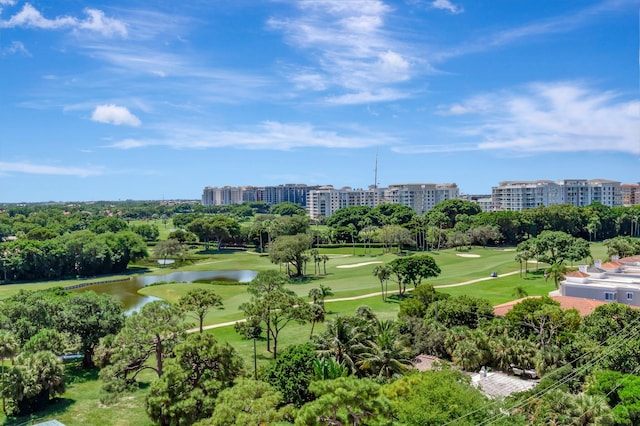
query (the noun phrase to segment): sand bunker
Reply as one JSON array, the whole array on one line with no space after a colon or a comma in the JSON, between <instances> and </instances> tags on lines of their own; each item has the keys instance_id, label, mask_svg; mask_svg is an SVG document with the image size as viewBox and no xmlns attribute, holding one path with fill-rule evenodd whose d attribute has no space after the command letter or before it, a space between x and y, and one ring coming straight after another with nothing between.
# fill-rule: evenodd
<instances>
[{"instance_id":1,"label":"sand bunker","mask_svg":"<svg viewBox=\"0 0 640 426\"><path fill-rule=\"evenodd\" d=\"M460 254L455 254L460 257L471 258L477 258L481 256L477 254L472 254L458 253Z\"/></svg>"},{"instance_id":2,"label":"sand bunker","mask_svg":"<svg viewBox=\"0 0 640 426\"><path fill-rule=\"evenodd\" d=\"M367 262L355 264L341 265L336 266L336 268L353 268L373 264L384 263L381 261L370 261L372 262Z\"/></svg>"}]
</instances>

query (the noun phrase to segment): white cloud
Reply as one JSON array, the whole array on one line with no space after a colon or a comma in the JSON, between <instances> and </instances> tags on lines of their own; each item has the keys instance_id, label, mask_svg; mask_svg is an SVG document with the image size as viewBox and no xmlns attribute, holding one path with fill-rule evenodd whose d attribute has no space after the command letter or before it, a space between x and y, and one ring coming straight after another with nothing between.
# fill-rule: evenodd
<instances>
[{"instance_id":1,"label":"white cloud","mask_svg":"<svg viewBox=\"0 0 640 426\"><path fill-rule=\"evenodd\" d=\"M3 55L10 55L18 53L28 57L32 56L31 54L26 48L22 42L18 41L12 41L7 47L2 49L2 51L1 51Z\"/></svg>"},{"instance_id":2,"label":"white cloud","mask_svg":"<svg viewBox=\"0 0 640 426\"><path fill-rule=\"evenodd\" d=\"M256 126L240 130L221 130L215 131L199 128L182 128L177 124L169 124L164 127L155 129L159 134L163 134L163 138L139 140L133 139L127 139L108 145L109 148L124 149L129 149L153 146L164 146L179 149L201 149L227 147L242 149L287 150L299 148L311 148L315 147L352 149L383 145L395 142L394 138L381 134L373 134L363 129L345 129L341 132L334 130L321 129L307 123L284 123L273 121L266 121Z\"/></svg>"},{"instance_id":3,"label":"white cloud","mask_svg":"<svg viewBox=\"0 0 640 426\"><path fill-rule=\"evenodd\" d=\"M88 17L82 20L69 16L61 16L51 19L45 17L34 7L27 2L20 11L6 20L0 21L0 28L26 27L27 28L48 29L52 30L68 28L74 30L87 30L99 33L105 36L112 36L117 35L123 37L127 37L127 29L124 23L118 20L112 18L106 17L101 10L87 8L84 12Z\"/></svg>"},{"instance_id":4,"label":"white cloud","mask_svg":"<svg viewBox=\"0 0 640 426\"><path fill-rule=\"evenodd\" d=\"M104 16L106 15L101 10L86 8L85 12L88 16L88 18L77 23L77 27L80 29L88 30L99 33L105 36L110 36L118 35L124 38L127 36L127 29L124 23L118 20Z\"/></svg>"},{"instance_id":5,"label":"white cloud","mask_svg":"<svg viewBox=\"0 0 640 426\"><path fill-rule=\"evenodd\" d=\"M62 175L82 177L102 175L104 171L102 167L83 168L69 167L62 167L29 163L27 162L0 162L0 173L9 173L13 172L29 174L56 175Z\"/></svg>"},{"instance_id":6,"label":"white cloud","mask_svg":"<svg viewBox=\"0 0 640 426\"><path fill-rule=\"evenodd\" d=\"M395 101L408 98L410 96L408 93L391 89L382 89L375 92L362 91L357 93L350 93L342 95L330 96L325 99L326 103L333 105L347 105L368 104L373 103Z\"/></svg>"},{"instance_id":7,"label":"white cloud","mask_svg":"<svg viewBox=\"0 0 640 426\"><path fill-rule=\"evenodd\" d=\"M94 110L91 118L93 121L117 125L124 125L136 127L141 125L141 121L125 107L119 106L112 104L108 104L106 105L99 105Z\"/></svg>"},{"instance_id":8,"label":"white cloud","mask_svg":"<svg viewBox=\"0 0 640 426\"><path fill-rule=\"evenodd\" d=\"M411 55L412 49L404 43L386 27L385 20L394 10L381 1L347 0L309 0L296 3L300 10L300 15L284 19L271 18L268 23L271 29L283 32L286 42L307 53L308 64L301 66L297 73L288 73L298 89L304 89L347 92L346 96L356 100L362 98L363 102L386 101L386 97L367 96L368 94L401 90L397 84L409 81L417 69L416 63L423 60ZM401 97L407 97L410 92L404 87L406 94ZM332 99L339 95L335 94L325 99ZM315 83L304 85L300 82ZM430 69L427 65L420 69Z\"/></svg>"},{"instance_id":9,"label":"white cloud","mask_svg":"<svg viewBox=\"0 0 640 426\"><path fill-rule=\"evenodd\" d=\"M464 11L462 7L454 4L449 0L434 0L431 4L432 7L438 9L447 10L452 13L454 14L458 14L463 12Z\"/></svg>"},{"instance_id":10,"label":"white cloud","mask_svg":"<svg viewBox=\"0 0 640 426\"><path fill-rule=\"evenodd\" d=\"M478 141L475 145L477 150L496 150L515 153L569 152L584 151L621 152L640 155L640 100L622 100L619 94L607 91L597 91L577 82L558 82L553 83L532 83L519 92L508 91L486 94L452 106L447 111L465 113L466 121L473 119L476 124L463 126L458 132L460 136ZM456 144L452 144L451 149L456 150Z\"/></svg>"},{"instance_id":11,"label":"white cloud","mask_svg":"<svg viewBox=\"0 0 640 426\"><path fill-rule=\"evenodd\" d=\"M627 11L637 10L637 2L633 0L605 0L581 9L574 10L564 15L556 16L528 23L523 25L484 35L474 35L473 39L466 43L434 55L431 60L440 61L472 53L482 52L523 41L528 41L538 37L566 33L586 25L595 20L601 19L603 13L614 11Z\"/></svg>"}]
</instances>

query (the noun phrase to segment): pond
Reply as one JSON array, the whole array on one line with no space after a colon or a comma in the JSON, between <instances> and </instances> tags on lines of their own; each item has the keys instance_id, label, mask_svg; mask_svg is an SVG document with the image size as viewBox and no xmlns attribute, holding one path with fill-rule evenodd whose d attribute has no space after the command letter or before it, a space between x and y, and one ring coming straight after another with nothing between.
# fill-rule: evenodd
<instances>
[{"instance_id":1,"label":"pond","mask_svg":"<svg viewBox=\"0 0 640 426\"><path fill-rule=\"evenodd\" d=\"M121 301L127 314L138 310L145 304L155 300L161 300L152 296L148 296L138 293L138 290L148 285L160 282L189 282L214 280L219 281L240 282L242 283L251 281L257 275L257 271L245 270L219 270L215 271L189 271L175 272L163 275L135 276L128 280L112 282L87 286L74 291L93 291L99 294L109 294Z\"/></svg>"}]
</instances>

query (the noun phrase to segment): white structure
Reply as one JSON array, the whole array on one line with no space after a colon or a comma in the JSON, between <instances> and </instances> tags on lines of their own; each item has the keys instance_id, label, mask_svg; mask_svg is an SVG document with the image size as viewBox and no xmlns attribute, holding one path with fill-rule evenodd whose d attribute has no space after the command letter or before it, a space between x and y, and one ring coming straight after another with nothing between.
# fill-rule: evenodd
<instances>
[{"instance_id":1,"label":"white structure","mask_svg":"<svg viewBox=\"0 0 640 426\"><path fill-rule=\"evenodd\" d=\"M420 215L432 209L436 204L449 199L456 199L460 197L459 190L455 183L436 184L430 183L410 183L408 184L396 184L390 185L384 191L384 202L398 204L410 207Z\"/></svg>"},{"instance_id":2,"label":"white structure","mask_svg":"<svg viewBox=\"0 0 640 426\"><path fill-rule=\"evenodd\" d=\"M609 302L616 302L640 307L640 255L619 259L613 256L610 262L602 263L596 259L594 266L589 268L585 265L579 265L579 270L567 273L566 278L561 284L560 291L562 296L568 296L599 300Z\"/></svg>"},{"instance_id":3,"label":"white structure","mask_svg":"<svg viewBox=\"0 0 640 426\"><path fill-rule=\"evenodd\" d=\"M317 189L309 191L306 204L307 211L311 219L327 218L334 214L337 210L347 207L362 206L374 207L381 203L383 196L383 190L378 188L360 189L353 189L349 187L344 187L340 189L336 189L332 186L325 186Z\"/></svg>"},{"instance_id":4,"label":"white structure","mask_svg":"<svg viewBox=\"0 0 640 426\"><path fill-rule=\"evenodd\" d=\"M506 181L500 182L498 187L492 187L492 203L494 211L500 211L504 210L519 211L527 209L561 203L562 198L560 186L555 182L548 180L540 180L536 181Z\"/></svg>"},{"instance_id":5,"label":"white structure","mask_svg":"<svg viewBox=\"0 0 640 426\"><path fill-rule=\"evenodd\" d=\"M581 179L575 179L571 180L564 180L557 182L563 187L563 192L562 203L570 204L579 207L587 206L594 202L599 202L604 205L609 207L618 206L622 206L622 195L620 182L602 179L585 180Z\"/></svg>"},{"instance_id":6,"label":"white structure","mask_svg":"<svg viewBox=\"0 0 640 426\"><path fill-rule=\"evenodd\" d=\"M287 184L283 185L258 187L252 186L244 186L236 187L232 186L216 187L208 186L204 188L202 196L202 205L220 205L237 204L245 202L264 201L271 205L286 202L290 202L298 204L305 207L308 193L310 190L318 188L317 186L309 186L302 184Z\"/></svg>"},{"instance_id":7,"label":"white structure","mask_svg":"<svg viewBox=\"0 0 640 426\"><path fill-rule=\"evenodd\" d=\"M399 204L410 207L421 215L432 208L438 203L445 200L459 197L459 189L455 183L438 184L426 183L415 183L411 184L393 184L386 188L376 188L372 186L367 189L353 189L347 186L337 190L331 186L323 187L309 191L307 199L307 210L311 219L328 218L338 210L346 207L365 206L373 208L383 203Z\"/></svg>"},{"instance_id":8,"label":"white structure","mask_svg":"<svg viewBox=\"0 0 640 426\"><path fill-rule=\"evenodd\" d=\"M620 182L601 179L586 180L582 178L555 182L547 180L529 181L508 181L500 182L499 187L492 187L492 203L494 211L506 210L519 211L532 208L557 204L570 204L578 207L587 206L594 202L599 202L608 207L622 206L622 195Z\"/></svg>"}]
</instances>

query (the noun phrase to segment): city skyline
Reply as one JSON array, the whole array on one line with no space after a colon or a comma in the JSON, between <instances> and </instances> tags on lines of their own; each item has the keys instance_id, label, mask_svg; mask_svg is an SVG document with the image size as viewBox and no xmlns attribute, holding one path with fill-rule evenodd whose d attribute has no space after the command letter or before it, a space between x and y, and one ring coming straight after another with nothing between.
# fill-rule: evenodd
<instances>
[{"instance_id":1,"label":"city skyline","mask_svg":"<svg viewBox=\"0 0 640 426\"><path fill-rule=\"evenodd\" d=\"M500 181L520 181L603 178L631 184L640 181L640 118L638 50L640 7L638 0L590 0L538 3L505 0L295 1L208 3L154 2L152 6L128 0L59 3L0 0L0 71L5 82L0 100L0 202L198 199L204 186L240 186L297 183L357 188L419 182L455 182L464 194L488 194Z\"/></svg>"}]
</instances>

